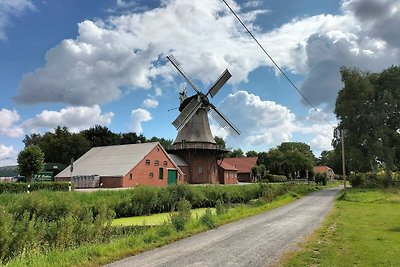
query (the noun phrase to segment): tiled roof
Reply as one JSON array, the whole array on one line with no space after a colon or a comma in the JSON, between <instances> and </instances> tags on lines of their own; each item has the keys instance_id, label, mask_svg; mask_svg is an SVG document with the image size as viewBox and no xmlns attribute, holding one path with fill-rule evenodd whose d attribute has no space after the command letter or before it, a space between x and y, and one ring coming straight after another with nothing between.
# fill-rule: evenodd
<instances>
[{"instance_id":1,"label":"tiled roof","mask_svg":"<svg viewBox=\"0 0 400 267\"><path fill-rule=\"evenodd\" d=\"M112 176L124 176L160 143L157 142L146 143L122 145L95 147L91 149L78 159L74 163L73 175L89 175ZM57 177L70 177L70 165L56 176Z\"/></svg>"},{"instance_id":2,"label":"tiled roof","mask_svg":"<svg viewBox=\"0 0 400 267\"><path fill-rule=\"evenodd\" d=\"M243 157L239 158L225 158L223 161L229 164L238 169L238 173L251 173L251 169L256 165L258 157Z\"/></svg>"},{"instance_id":3,"label":"tiled roof","mask_svg":"<svg viewBox=\"0 0 400 267\"><path fill-rule=\"evenodd\" d=\"M324 173L330 170L332 171L332 169L330 167L326 166L314 166L313 169L314 173Z\"/></svg>"},{"instance_id":4,"label":"tiled roof","mask_svg":"<svg viewBox=\"0 0 400 267\"><path fill-rule=\"evenodd\" d=\"M219 165L222 169L227 170L237 171L238 169L226 162L224 161L226 160L218 160L218 167Z\"/></svg>"}]
</instances>

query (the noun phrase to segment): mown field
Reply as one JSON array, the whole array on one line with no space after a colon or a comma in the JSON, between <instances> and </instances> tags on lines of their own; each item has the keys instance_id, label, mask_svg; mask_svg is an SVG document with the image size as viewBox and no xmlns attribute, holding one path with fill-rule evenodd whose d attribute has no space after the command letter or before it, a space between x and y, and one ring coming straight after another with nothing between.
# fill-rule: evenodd
<instances>
[{"instance_id":1,"label":"mown field","mask_svg":"<svg viewBox=\"0 0 400 267\"><path fill-rule=\"evenodd\" d=\"M165 188L138 187L134 190L90 193L38 191L27 194L0 194L0 262L9 266L87 266L98 265L141 252L205 230L286 204L305 194L320 189L314 185L281 185L254 184L242 186L180 186ZM113 226L113 221L117 218L158 214L165 211L169 212L169 219L157 226ZM191 208L215 208L215 212L207 209L199 216L190 216ZM186 203L186 212L178 209L181 202Z\"/></svg>"},{"instance_id":2,"label":"mown field","mask_svg":"<svg viewBox=\"0 0 400 267\"><path fill-rule=\"evenodd\" d=\"M280 265L287 266L400 266L400 193L399 189L389 189L385 190L373 189L362 189L350 188L345 195L341 195L336 202L333 210L325 222L322 228L312 235L306 243L302 244L300 250L286 255Z\"/></svg>"}]
</instances>

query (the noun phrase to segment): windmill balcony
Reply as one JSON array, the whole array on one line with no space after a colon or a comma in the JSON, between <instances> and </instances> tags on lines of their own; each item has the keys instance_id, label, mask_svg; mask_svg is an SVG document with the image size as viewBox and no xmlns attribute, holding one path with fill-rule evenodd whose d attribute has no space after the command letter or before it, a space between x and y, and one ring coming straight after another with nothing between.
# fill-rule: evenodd
<instances>
[{"instance_id":1,"label":"windmill balcony","mask_svg":"<svg viewBox=\"0 0 400 267\"><path fill-rule=\"evenodd\" d=\"M225 152L231 151L231 148L225 148L222 146L214 144L208 143L177 143L179 144L170 145L167 150L173 151L172 150L192 149L203 149L212 150L227 151Z\"/></svg>"}]
</instances>

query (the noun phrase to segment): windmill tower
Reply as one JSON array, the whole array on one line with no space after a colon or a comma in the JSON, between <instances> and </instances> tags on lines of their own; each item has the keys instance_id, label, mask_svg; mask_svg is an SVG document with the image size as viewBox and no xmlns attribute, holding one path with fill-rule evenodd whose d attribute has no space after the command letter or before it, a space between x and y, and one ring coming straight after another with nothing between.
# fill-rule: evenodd
<instances>
[{"instance_id":1,"label":"windmill tower","mask_svg":"<svg viewBox=\"0 0 400 267\"><path fill-rule=\"evenodd\" d=\"M231 75L227 69L223 72L214 84L205 94L201 92L187 76L174 57L171 54L168 59L180 73L186 81L196 93L188 98L184 92L180 92L180 97L181 103L179 108L180 114L172 123L178 131L177 137L168 152L179 156L187 162L189 166L186 172L184 170L186 176L185 181L191 183L219 183L217 171L217 156L227 151L217 146L211 131L208 118L208 113L226 130L231 134L235 135L239 135L240 131L209 101L208 96L214 97L229 79Z\"/></svg>"}]
</instances>

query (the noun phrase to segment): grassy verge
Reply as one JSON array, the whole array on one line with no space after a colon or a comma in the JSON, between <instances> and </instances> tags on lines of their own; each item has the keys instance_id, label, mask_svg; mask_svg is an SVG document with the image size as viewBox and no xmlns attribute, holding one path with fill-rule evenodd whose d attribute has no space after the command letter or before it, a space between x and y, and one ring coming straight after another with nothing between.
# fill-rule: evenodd
<instances>
[{"instance_id":1,"label":"grassy verge","mask_svg":"<svg viewBox=\"0 0 400 267\"><path fill-rule=\"evenodd\" d=\"M32 252L24 254L8 262L6 266L96 266L114 261L129 256L137 254L143 251L155 248L209 229L200 218L192 218L183 231L177 232L170 223L148 228L139 233L132 235L115 239L108 243L99 244L97 243L84 245L74 249L60 250L52 250L45 254L41 254ZM259 201L244 205L237 205L221 215L212 215L213 226L218 226L250 216L258 214L289 203L310 192L318 190L318 188L311 186L298 186L292 188L292 191L278 197L271 202Z\"/></svg>"},{"instance_id":2,"label":"grassy verge","mask_svg":"<svg viewBox=\"0 0 400 267\"><path fill-rule=\"evenodd\" d=\"M381 190L363 190L350 188L345 196L343 195L336 201L334 209L328 217L321 228L310 237L301 247L299 251L293 252L286 255L280 265L283 266L400 266L400 194L398 190L383 191Z\"/></svg>"}]
</instances>

